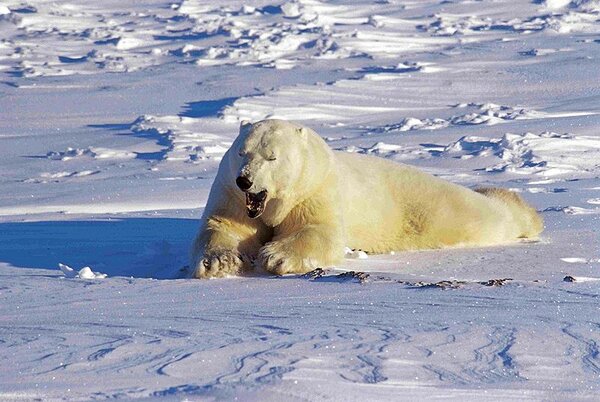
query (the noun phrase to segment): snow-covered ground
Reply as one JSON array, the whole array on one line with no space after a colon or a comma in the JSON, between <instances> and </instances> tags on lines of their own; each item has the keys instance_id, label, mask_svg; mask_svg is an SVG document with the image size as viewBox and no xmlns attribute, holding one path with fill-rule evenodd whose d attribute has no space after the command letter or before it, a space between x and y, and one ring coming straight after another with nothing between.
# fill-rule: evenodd
<instances>
[{"instance_id":1,"label":"snow-covered ground","mask_svg":"<svg viewBox=\"0 0 600 402\"><path fill-rule=\"evenodd\" d=\"M600 0L496 1L453 0L377 1L268 0L251 2L187 0L162 1L4 0L0 3L0 334L0 400L134 398L276 400L418 400L428 398L495 400L596 400L600 390ZM235 136L240 119L259 120L269 116L297 120L322 134L332 148L371 154L407 163L466 186L496 185L517 190L541 212L547 225L540 242L493 248L436 250L347 259L343 266L307 277L247 277L204 281L183 279L188 249L221 157Z\"/></svg>"}]
</instances>

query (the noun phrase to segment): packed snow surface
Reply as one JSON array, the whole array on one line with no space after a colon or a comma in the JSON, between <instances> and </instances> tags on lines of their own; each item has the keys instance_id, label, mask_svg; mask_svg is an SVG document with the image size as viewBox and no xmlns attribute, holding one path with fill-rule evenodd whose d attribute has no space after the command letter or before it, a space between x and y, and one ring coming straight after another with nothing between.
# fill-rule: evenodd
<instances>
[{"instance_id":1,"label":"packed snow surface","mask_svg":"<svg viewBox=\"0 0 600 402\"><path fill-rule=\"evenodd\" d=\"M79 400L121 398L184 400L416 400L439 398L458 400L596 400L600 389L600 88L600 2L595 0L509 1L374 1L270 0L246 2L189 0L165 1L4 0L0 6L0 354L0 400ZM443 178L469 187L495 185L518 191L541 212L547 226L540 240L503 247L402 252L376 256L348 249L345 263L333 269L286 277L253 276L202 281L185 279L188 249L221 158L237 134L239 121L269 118L293 119L318 131L332 148L408 163Z\"/></svg>"}]
</instances>

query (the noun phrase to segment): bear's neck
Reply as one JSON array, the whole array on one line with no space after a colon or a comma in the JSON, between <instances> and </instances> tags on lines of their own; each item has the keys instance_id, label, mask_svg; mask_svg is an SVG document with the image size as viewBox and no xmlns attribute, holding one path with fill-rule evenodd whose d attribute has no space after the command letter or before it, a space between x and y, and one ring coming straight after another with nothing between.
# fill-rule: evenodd
<instances>
[{"instance_id":1,"label":"bear's neck","mask_svg":"<svg viewBox=\"0 0 600 402\"><path fill-rule=\"evenodd\" d=\"M281 198L272 198L267 204L265 210L259 219L261 219L264 224L270 227L275 227L281 224L285 219L288 215L291 210L298 204L297 199L294 203L288 202Z\"/></svg>"},{"instance_id":2,"label":"bear's neck","mask_svg":"<svg viewBox=\"0 0 600 402\"><path fill-rule=\"evenodd\" d=\"M338 183L336 174L334 170L330 169L320 181L318 185L304 192L284 195L280 198L273 198L267 204L264 213L259 217L265 225L274 228L280 226L290 215L296 208L302 205L314 206L312 202L307 203L308 201L315 200L313 201L321 200L325 194L337 193L338 189ZM306 211L310 216L310 211Z\"/></svg>"}]
</instances>

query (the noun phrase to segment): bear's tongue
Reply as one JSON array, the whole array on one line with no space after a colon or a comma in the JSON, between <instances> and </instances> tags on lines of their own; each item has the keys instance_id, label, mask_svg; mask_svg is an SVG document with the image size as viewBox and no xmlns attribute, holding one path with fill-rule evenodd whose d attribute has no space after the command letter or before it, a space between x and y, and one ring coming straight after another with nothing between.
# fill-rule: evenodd
<instances>
[{"instance_id":1,"label":"bear's tongue","mask_svg":"<svg viewBox=\"0 0 600 402\"><path fill-rule=\"evenodd\" d=\"M263 190L257 193L253 193L247 192L246 195L246 203L247 213L250 218L257 218L263 213L265 205L265 201L267 196L267 190Z\"/></svg>"}]
</instances>

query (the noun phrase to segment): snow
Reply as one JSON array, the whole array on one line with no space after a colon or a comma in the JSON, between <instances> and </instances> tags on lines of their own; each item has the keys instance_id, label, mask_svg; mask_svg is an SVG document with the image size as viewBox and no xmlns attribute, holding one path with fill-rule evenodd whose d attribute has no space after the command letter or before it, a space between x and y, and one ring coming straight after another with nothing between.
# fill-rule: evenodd
<instances>
[{"instance_id":1,"label":"snow","mask_svg":"<svg viewBox=\"0 0 600 402\"><path fill-rule=\"evenodd\" d=\"M355 259L366 259L369 257L368 256L364 251L360 250L351 249L347 246L345 249L345 256L346 258Z\"/></svg>"},{"instance_id":2,"label":"snow","mask_svg":"<svg viewBox=\"0 0 600 402\"><path fill-rule=\"evenodd\" d=\"M59 263L59 269L62 271L66 278L92 279L103 279L107 277L107 275L102 273L97 272L93 272L90 267L84 267L77 271L65 264Z\"/></svg>"},{"instance_id":3,"label":"snow","mask_svg":"<svg viewBox=\"0 0 600 402\"><path fill-rule=\"evenodd\" d=\"M427 0L416 2L295 0L239 2L198 0L125 2L39 1L5 0L0 7L0 357L0 400L108 399L375 400L469 399L484 400L596 400L600 385L599 324L600 137L599 2L594 0L516 2L505 0L489 2ZM344 265L303 276L272 277L263 275L202 281L186 279L187 254L219 162L236 135L239 122L269 117L292 118L317 130L333 148L411 164L447 180L470 186L495 185L516 190L541 212L547 226L540 241L480 249L452 249L370 255L350 249Z\"/></svg>"}]
</instances>

